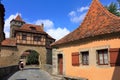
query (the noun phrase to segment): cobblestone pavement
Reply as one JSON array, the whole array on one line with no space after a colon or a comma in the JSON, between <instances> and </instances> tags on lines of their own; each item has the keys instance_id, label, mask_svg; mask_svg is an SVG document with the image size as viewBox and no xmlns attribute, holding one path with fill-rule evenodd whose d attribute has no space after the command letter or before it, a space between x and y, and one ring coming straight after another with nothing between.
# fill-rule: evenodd
<instances>
[{"instance_id":1,"label":"cobblestone pavement","mask_svg":"<svg viewBox=\"0 0 120 80\"><path fill-rule=\"evenodd\" d=\"M23 71L19 71L12 75L8 80L53 80L53 77L48 73L42 70L36 69L24 69Z\"/></svg>"}]
</instances>

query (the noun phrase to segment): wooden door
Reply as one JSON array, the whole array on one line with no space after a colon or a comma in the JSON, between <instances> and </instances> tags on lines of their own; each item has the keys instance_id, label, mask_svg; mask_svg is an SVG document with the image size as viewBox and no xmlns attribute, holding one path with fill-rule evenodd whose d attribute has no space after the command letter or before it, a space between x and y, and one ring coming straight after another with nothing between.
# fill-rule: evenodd
<instances>
[{"instance_id":1,"label":"wooden door","mask_svg":"<svg viewBox=\"0 0 120 80\"><path fill-rule=\"evenodd\" d=\"M58 68L59 74L61 74L62 76L63 72L63 59L62 54L60 55L58 55Z\"/></svg>"}]
</instances>

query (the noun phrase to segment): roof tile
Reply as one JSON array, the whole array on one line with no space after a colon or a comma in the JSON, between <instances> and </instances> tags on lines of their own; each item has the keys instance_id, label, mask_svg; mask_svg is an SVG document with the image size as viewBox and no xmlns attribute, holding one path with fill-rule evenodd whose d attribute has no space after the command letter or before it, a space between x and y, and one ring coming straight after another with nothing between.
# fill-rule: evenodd
<instances>
[{"instance_id":1,"label":"roof tile","mask_svg":"<svg viewBox=\"0 0 120 80\"><path fill-rule=\"evenodd\" d=\"M23 21L20 15L16 15L18 16L13 20L22 21Z\"/></svg>"},{"instance_id":2,"label":"roof tile","mask_svg":"<svg viewBox=\"0 0 120 80\"><path fill-rule=\"evenodd\" d=\"M104 34L115 32L119 32L118 31L120 32L120 18L116 16L111 13L103 6L102 5L99 1L100 0L93 0L91 5L85 18L79 27L75 30L61 39L52 44L52 46L53 46L66 43L77 40L84 38L91 37Z\"/></svg>"},{"instance_id":3,"label":"roof tile","mask_svg":"<svg viewBox=\"0 0 120 80\"><path fill-rule=\"evenodd\" d=\"M20 29L16 29L16 31L23 31L27 32L40 33L46 34L46 32L44 32L43 27L39 25L28 24L24 24Z\"/></svg>"},{"instance_id":4,"label":"roof tile","mask_svg":"<svg viewBox=\"0 0 120 80\"><path fill-rule=\"evenodd\" d=\"M7 38L3 41L2 42L2 46L16 46L16 40L13 38Z\"/></svg>"}]
</instances>

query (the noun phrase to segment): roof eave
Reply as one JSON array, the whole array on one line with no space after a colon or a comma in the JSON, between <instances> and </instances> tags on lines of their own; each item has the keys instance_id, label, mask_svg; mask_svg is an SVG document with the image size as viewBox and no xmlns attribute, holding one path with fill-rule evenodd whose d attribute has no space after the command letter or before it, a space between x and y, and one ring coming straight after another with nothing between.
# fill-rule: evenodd
<instances>
[{"instance_id":1,"label":"roof eave","mask_svg":"<svg viewBox=\"0 0 120 80\"><path fill-rule=\"evenodd\" d=\"M75 44L73 43L78 43L78 40L80 42L84 42L86 40L91 39L91 40L95 38L102 37L107 36L111 35L109 36L113 35L114 37L119 36L120 37L119 33L120 35L120 31L117 32L107 33L106 34L96 35L91 36L79 39L72 41L70 41L65 43L61 43L55 44L57 43L53 44L55 43L51 44L52 47L57 47L68 44L72 43ZM108 37L104 37L106 38ZM101 39L102 39L103 38L101 38Z\"/></svg>"}]
</instances>

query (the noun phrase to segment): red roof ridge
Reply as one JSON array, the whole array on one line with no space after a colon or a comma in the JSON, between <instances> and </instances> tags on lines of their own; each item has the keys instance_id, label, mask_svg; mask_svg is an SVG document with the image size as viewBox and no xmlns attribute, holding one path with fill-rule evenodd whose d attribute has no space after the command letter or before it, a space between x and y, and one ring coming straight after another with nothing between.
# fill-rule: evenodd
<instances>
[{"instance_id":1,"label":"red roof ridge","mask_svg":"<svg viewBox=\"0 0 120 80\"><path fill-rule=\"evenodd\" d=\"M104 12L105 11L106 14L110 16L108 17L116 18L120 19L120 17L117 16L108 11L99 1L100 0L97 0L93 2L96 2L97 6L98 4L100 8L101 6L101 10L102 8Z\"/></svg>"},{"instance_id":2,"label":"red roof ridge","mask_svg":"<svg viewBox=\"0 0 120 80\"><path fill-rule=\"evenodd\" d=\"M41 27L41 25L39 25L27 23L27 24L24 25L31 25L28 27Z\"/></svg>"},{"instance_id":3,"label":"red roof ridge","mask_svg":"<svg viewBox=\"0 0 120 80\"><path fill-rule=\"evenodd\" d=\"M14 20L21 21L23 21L20 15L18 14Z\"/></svg>"},{"instance_id":4,"label":"red roof ridge","mask_svg":"<svg viewBox=\"0 0 120 80\"><path fill-rule=\"evenodd\" d=\"M41 25L32 24L28 23L22 25L29 25L29 27L41 27Z\"/></svg>"},{"instance_id":5,"label":"red roof ridge","mask_svg":"<svg viewBox=\"0 0 120 80\"><path fill-rule=\"evenodd\" d=\"M42 25L29 24L28 22L28 24L24 24L18 29L15 30L18 31L23 31L35 33L39 33L46 34L46 32L44 30ZM33 30L32 27L36 28Z\"/></svg>"},{"instance_id":6,"label":"red roof ridge","mask_svg":"<svg viewBox=\"0 0 120 80\"><path fill-rule=\"evenodd\" d=\"M120 17L117 16L108 11L100 2L99 0L92 0L92 2L88 11L84 19L78 28L81 27L81 26L84 22L86 20L86 16L87 18L91 9L94 5L95 3L98 7L99 5L100 10L101 8L104 13L105 11L105 14L109 16L111 19L120 20Z\"/></svg>"},{"instance_id":7,"label":"red roof ridge","mask_svg":"<svg viewBox=\"0 0 120 80\"><path fill-rule=\"evenodd\" d=\"M106 34L114 32L118 32L119 31L120 33L120 18L114 15L107 10L99 1L100 0L93 0L87 13L83 21L79 27L75 30L67 35L61 39L52 44L52 46L66 43L73 41L79 40L83 38L92 37L99 35Z\"/></svg>"}]
</instances>

